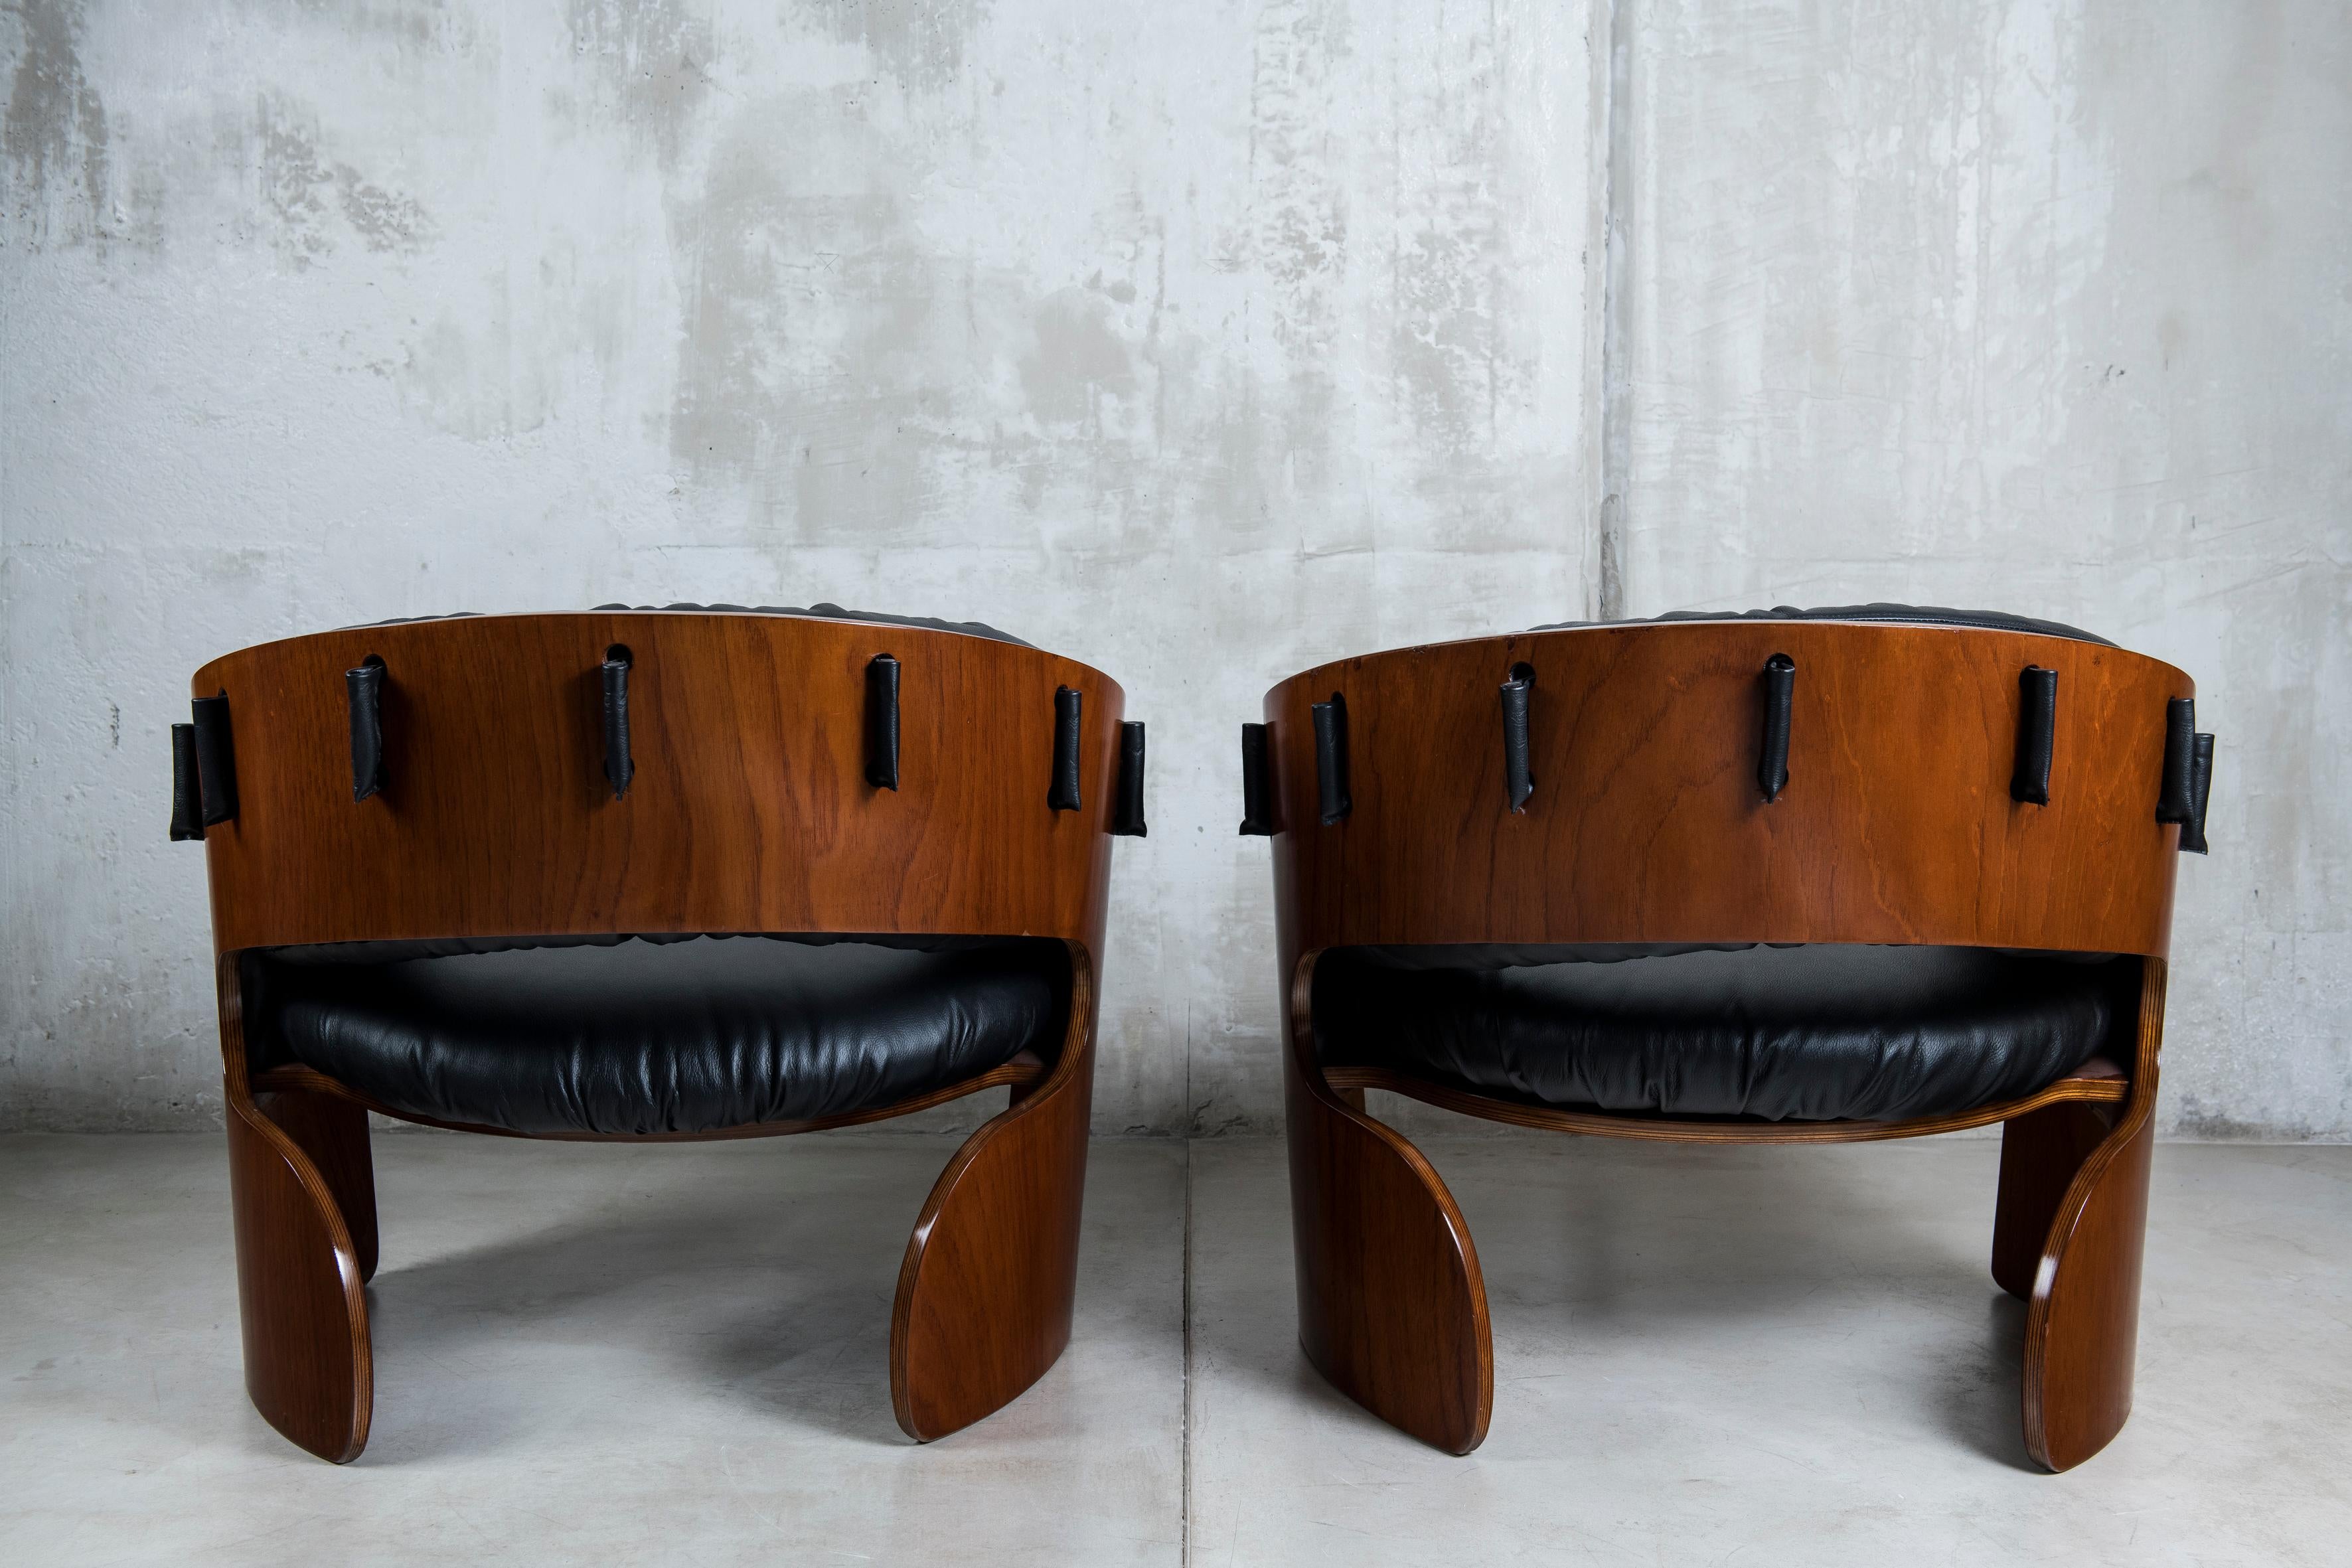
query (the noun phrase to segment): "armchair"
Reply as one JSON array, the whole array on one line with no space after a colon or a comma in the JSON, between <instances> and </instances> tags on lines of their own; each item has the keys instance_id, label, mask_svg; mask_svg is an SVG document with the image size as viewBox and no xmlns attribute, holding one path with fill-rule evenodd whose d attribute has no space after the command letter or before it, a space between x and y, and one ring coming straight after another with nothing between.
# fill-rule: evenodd
<instances>
[{"instance_id":1,"label":"armchair","mask_svg":"<svg viewBox=\"0 0 2352 1568\"><path fill-rule=\"evenodd\" d=\"M916 1219L898 1279L888 1353L891 1398L900 1426L919 1441L950 1433L1013 1400L1055 1362L1070 1333L1112 834L1141 832L1142 726L1121 723L1122 690L1102 674L985 628L848 613L688 606L396 622L285 639L225 656L196 671L194 721L175 728L175 837L202 838L209 873L247 1389L259 1412L297 1446L340 1463L364 1448L373 1408L367 1282L378 1256L367 1112L499 1136L583 1140L707 1139L794 1133L891 1118L989 1088L1010 1088L1011 1104L957 1150Z\"/></svg>"}]
</instances>

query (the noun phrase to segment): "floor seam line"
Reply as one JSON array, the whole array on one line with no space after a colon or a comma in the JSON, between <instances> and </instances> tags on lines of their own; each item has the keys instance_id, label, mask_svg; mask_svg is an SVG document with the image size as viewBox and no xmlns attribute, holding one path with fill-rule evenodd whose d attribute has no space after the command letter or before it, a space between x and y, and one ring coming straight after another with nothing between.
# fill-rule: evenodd
<instances>
[{"instance_id":1,"label":"floor seam line","mask_svg":"<svg viewBox=\"0 0 2352 1568\"><path fill-rule=\"evenodd\" d=\"M1180 1561L1185 1568L1192 1568L1191 1533L1193 1508L1192 1480L1193 1294L1193 1139L1184 1140L1184 1202L1181 1272L1182 1380Z\"/></svg>"}]
</instances>

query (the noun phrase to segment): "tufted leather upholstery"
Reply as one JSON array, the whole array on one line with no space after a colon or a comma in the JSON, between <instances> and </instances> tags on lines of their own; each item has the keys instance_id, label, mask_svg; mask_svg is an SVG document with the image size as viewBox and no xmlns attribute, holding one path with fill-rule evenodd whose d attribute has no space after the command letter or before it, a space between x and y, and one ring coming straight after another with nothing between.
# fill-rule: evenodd
<instances>
[{"instance_id":1,"label":"tufted leather upholstery","mask_svg":"<svg viewBox=\"0 0 2352 1568\"><path fill-rule=\"evenodd\" d=\"M849 610L824 601L807 606L748 606L722 604L704 605L680 602L660 606L632 606L616 603L593 606L595 611L698 611L843 620L943 631L978 637L1026 647L1035 646L985 623L950 621L933 617L908 616L887 613ZM479 612L459 611L444 615L395 617L363 624L370 626L396 626L433 620L470 618Z\"/></svg>"},{"instance_id":2,"label":"tufted leather upholstery","mask_svg":"<svg viewBox=\"0 0 2352 1568\"><path fill-rule=\"evenodd\" d=\"M1789 948L1331 950L1317 961L1313 1019L1325 1065L1382 1066L1419 1077L1560 1107L1787 1120L1895 1120L1955 1113L2034 1092L2106 1047L2113 1021L2127 1015L2137 964L1958 948L1817 944Z\"/></svg>"},{"instance_id":3,"label":"tufted leather upholstery","mask_svg":"<svg viewBox=\"0 0 2352 1568\"><path fill-rule=\"evenodd\" d=\"M1978 611L1874 602L1867 605L1804 608L1784 605L1745 611L1675 611L1643 621L1586 622L1577 621L1549 624L1529 629L1540 631L1612 625L1633 625L1690 621L1759 620L1821 620L1905 625L1936 625L2011 631L2115 647L2108 639L2064 624L1993 611Z\"/></svg>"},{"instance_id":4,"label":"tufted leather upholstery","mask_svg":"<svg viewBox=\"0 0 2352 1568\"><path fill-rule=\"evenodd\" d=\"M675 1133L829 1116L885 1105L988 1071L1025 1048L1051 1058L1061 1041L1067 964L1060 943L1029 939L702 938L686 940L371 943L247 955L243 973L254 1067L301 1062L409 1115L527 1132Z\"/></svg>"},{"instance_id":5,"label":"tufted leather upholstery","mask_svg":"<svg viewBox=\"0 0 2352 1568\"><path fill-rule=\"evenodd\" d=\"M850 610L824 601L804 608L789 606L747 606L721 604L704 605L680 602L662 606L632 606L613 603L593 607L601 611L636 610L699 611L833 619L938 630L982 637L1026 647L1034 646L1014 636L981 622L953 622L933 617L908 616L887 613Z\"/></svg>"}]
</instances>

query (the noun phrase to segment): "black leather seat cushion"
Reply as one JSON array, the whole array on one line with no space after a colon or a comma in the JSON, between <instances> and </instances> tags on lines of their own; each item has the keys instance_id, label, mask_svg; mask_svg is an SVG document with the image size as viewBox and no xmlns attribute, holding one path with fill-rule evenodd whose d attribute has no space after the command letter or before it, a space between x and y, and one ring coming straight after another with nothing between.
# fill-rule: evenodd
<instances>
[{"instance_id":1,"label":"black leather seat cushion","mask_svg":"<svg viewBox=\"0 0 2352 1568\"><path fill-rule=\"evenodd\" d=\"M1745 611L1675 611L1643 621L1586 622L1579 621L1554 623L1529 629L1538 631L1603 626L1738 620L1798 621L1813 620L1958 626L2019 632L2115 647L2108 639L2064 624L1999 612L1874 603L1865 605L1806 608L1784 605Z\"/></svg>"},{"instance_id":2,"label":"black leather seat cushion","mask_svg":"<svg viewBox=\"0 0 2352 1568\"><path fill-rule=\"evenodd\" d=\"M944 631L1004 642L1025 647L1034 645L983 622L954 622L936 617L910 616L887 613L852 610L824 601L809 606L747 606L726 604L706 605L682 602L662 606L631 606L615 603L595 606L596 611L643 610L694 611L765 615L791 617L835 619Z\"/></svg>"},{"instance_id":3,"label":"black leather seat cushion","mask_svg":"<svg viewBox=\"0 0 2352 1568\"><path fill-rule=\"evenodd\" d=\"M855 941L813 942L749 937L529 945L441 943L382 943L287 951L247 963L247 1002L257 1066L306 1063L392 1109L436 1120L532 1132L667 1133L824 1117L882 1106L988 1071L1025 1048L1051 1058L1061 1040L1067 964L1060 943L1032 940L928 942L923 947Z\"/></svg>"},{"instance_id":4,"label":"black leather seat cushion","mask_svg":"<svg viewBox=\"0 0 2352 1568\"><path fill-rule=\"evenodd\" d=\"M596 612L667 610L766 615L791 617L835 619L945 631L1008 643L1025 647L1034 645L982 622L953 622L933 617L907 616L886 613L849 610L824 601L810 606L748 606L722 604L674 603L664 606L632 606L616 603L593 606ZM445 615L395 617L363 624L367 626L398 626L441 619L471 618L478 612L460 611Z\"/></svg>"},{"instance_id":5,"label":"black leather seat cushion","mask_svg":"<svg viewBox=\"0 0 2352 1568\"><path fill-rule=\"evenodd\" d=\"M1553 950L1580 961L1529 963L1543 949L1336 949L1318 959L1314 980L1314 1022L1325 1065L1381 1066L1445 1083L1563 1108L1787 1120L1897 1120L1957 1113L2036 1091L2099 1053L2126 1007L2137 965L1961 948L1811 944L1808 947L1664 950L1629 958L1601 949Z\"/></svg>"}]
</instances>

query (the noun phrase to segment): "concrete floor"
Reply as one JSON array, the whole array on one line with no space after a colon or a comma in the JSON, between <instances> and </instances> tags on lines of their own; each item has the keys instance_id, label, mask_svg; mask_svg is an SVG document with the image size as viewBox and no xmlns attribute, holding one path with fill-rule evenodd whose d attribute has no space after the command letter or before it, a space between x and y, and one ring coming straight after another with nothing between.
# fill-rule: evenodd
<instances>
[{"instance_id":1,"label":"concrete floor","mask_svg":"<svg viewBox=\"0 0 2352 1568\"><path fill-rule=\"evenodd\" d=\"M1491 1437L1470 1459L1436 1455L1364 1415L1307 1369L1295 1345L1283 1152L1272 1142L1107 1141L1094 1150L1076 1341L1042 1384L997 1417L924 1449L892 1425L884 1363L890 1296L907 1228L952 1140L861 1134L679 1148L596 1148L415 1134L376 1139L385 1256L372 1292L379 1398L368 1453L340 1469L290 1449L252 1413L242 1394L224 1161L218 1136L0 1138L0 1562L25 1563L849 1562L1253 1563L2344 1563L2352 1552L2352 1149L2167 1145L2158 1151L2135 1418L2105 1454L2061 1479L2029 1469L2015 1426L2021 1311L1985 1276L1996 1143L1969 1139L1861 1148L1715 1152L1513 1135L1426 1142L1479 1239L1495 1319L1498 1383Z\"/></svg>"}]
</instances>

